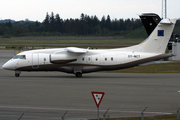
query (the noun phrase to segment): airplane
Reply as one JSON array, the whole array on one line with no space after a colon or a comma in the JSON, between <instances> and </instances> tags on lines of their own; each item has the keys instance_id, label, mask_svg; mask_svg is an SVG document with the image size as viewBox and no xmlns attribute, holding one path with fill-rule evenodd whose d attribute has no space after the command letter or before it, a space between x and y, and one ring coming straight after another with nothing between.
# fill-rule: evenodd
<instances>
[{"instance_id":1,"label":"airplane","mask_svg":"<svg viewBox=\"0 0 180 120\"><path fill-rule=\"evenodd\" d=\"M148 38L139 44L124 48L104 49L95 50L73 47L62 48L44 49L31 50L23 52L18 54L8 61L2 66L3 69L15 71L15 77L19 77L22 71L58 71L73 74L77 77L82 77L82 74L100 71L105 71L123 69L133 67L147 62L154 61L166 58L173 56L172 54L165 54L165 51L175 25L177 19L162 19L158 24L151 34L150 34Z\"/></svg>"}]
</instances>

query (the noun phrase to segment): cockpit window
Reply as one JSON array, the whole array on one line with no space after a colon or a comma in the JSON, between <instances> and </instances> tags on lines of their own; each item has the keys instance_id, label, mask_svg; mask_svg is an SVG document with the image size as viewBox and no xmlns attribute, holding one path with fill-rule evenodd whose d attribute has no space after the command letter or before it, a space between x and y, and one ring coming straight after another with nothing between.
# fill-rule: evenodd
<instances>
[{"instance_id":1,"label":"cockpit window","mask_svg":"<svg viewBox=\"0 0 180 120\"><path fill-rule=\"evenodd\" d=\"M26 55L17 55L12 58L14 59L26 59Z\"/></svg>"},{"instance_id":2,"label":"cockpit window","mask_svg":"<svg viewBox=\"0 0 180 120\"><path fill-rule=\"evenodd\" d=\"M25 55L21 55L20 58L21 59L26 59L26 56Z\"/></svg>"},{"instance_id":3,"label":"cockpit window","mask_svg":"<svg viewBox=\"0 0 180 120\"><path fill-rule=\"evenodd\" d=\"M19 59L20 55L17 55L12 58L14 59Z\"/></svg>"}]
</instances>

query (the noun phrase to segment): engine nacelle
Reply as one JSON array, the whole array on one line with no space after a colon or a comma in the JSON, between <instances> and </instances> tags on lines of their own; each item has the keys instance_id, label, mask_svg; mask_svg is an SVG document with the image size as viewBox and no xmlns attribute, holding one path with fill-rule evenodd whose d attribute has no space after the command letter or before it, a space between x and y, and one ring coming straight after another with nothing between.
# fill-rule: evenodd
<instances>
[{"instance_id":1,"label":"engine nacelle","mask_svg":"<svg viewBox=\"0 0 180 120\"><path fill-rule=\"evenodd\" d=\"M70 55L66 54L51 54L50 57L50 62L56 64L62 64L72 62L77 60L77 57L75 56Z\"/></svg>"}]
</instances>

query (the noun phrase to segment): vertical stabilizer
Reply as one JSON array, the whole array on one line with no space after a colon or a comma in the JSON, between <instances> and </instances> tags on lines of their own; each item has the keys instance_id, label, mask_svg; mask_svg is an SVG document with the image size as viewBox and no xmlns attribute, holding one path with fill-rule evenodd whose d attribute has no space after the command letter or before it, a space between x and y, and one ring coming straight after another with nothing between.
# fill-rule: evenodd
<instances>
[{"instance_id":1,"label":"vertical stabilizer","mask_svg":"<svg viewBox=\"0 0 180 120\"><path fill-rule=\"evenodd\" d=\"M161 19L157 14L151 13L145 13L138 16L140 17L143 24L145 28L148 35L149 36L153 31L159 23L161 20Z\"/></svg>"},{"instance_id":2,"label":"vertical stabilizer","mask_svg":"<svg viewBox=\"0 0 180 120\"><path fill-rule=\"evenodd\" d=\"M171 20L167 19L163 19L157 26L154 30L146 40L139 44L143 49L144 47L144 52L153 53L165 53L166 48L169 40L171 36L173 30L177 19L173 19Z\"/></svg>"}]
</instances>

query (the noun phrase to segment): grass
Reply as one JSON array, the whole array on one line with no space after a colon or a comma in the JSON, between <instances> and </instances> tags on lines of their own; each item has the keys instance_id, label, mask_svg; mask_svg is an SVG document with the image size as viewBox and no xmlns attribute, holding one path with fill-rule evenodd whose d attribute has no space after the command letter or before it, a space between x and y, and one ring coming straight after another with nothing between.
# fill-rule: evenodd
<instances>
[{"instance_id":1,"label":"grass","mask_svg":"<svg viewBox=\"0 0 180 120\"><path fill-rule=\"evenodd\" d=\"M99 39L97 38L99 37L93 37L89 39L87 36L87 38L75 37L31 37L33 38L26 37L22 37L16 38L18 37L14 37L12 38L0 38L0 46L5 46L6 49L20 49L26 47L30 47L34 48L35 47L44 47L42 48L49 47L81 47L85 48L89 47L94 48L107 48L105 49L112 48L117 48L132 45L137 44L143 41L143 39L133 39L111 38L107 38L103 37Z\"/></svg>"},{"instance_id":2,"label":"grass","mask_svg":"<svg viewBox=\"0 0 180 120\"><path fill-rule=\"evenodd\" d=\"M103 44L118 45L116 44L121 45L128 45L126 44L130 45L137 44L143 41L143 39L112 39L114 38L110 39L105 39L105 38L100 40L96 39L92 40L94 39L89 40L87 39L88 40L83 40L79 39L79 40L74 40L74 38L69 38L66 40L60 39L56 38L58 39L53 38L53 37L48 39L46 38L39 38L37 37L34 39L27 40L26 38L22 39L24 38L0 38L0 43L3 44L28 44L26 45L31 44L91 44L95 45L96 44L101 44L99 45ZM78 37L76 38L77 39L78 39Z\"/></svg>"},{"instance_id":3,"label":"grass","mask_svg":"<svg viewBox=\"0 0 180 120\"><path fill-rule=\"evenodd\" d=\"M179 62L165 63L160 63L154 64L143 66L138 66L131 68L119 70L111 71L104 71L106 72L121 73L180 73L180 62L178 61Z\"/></svg>"},{"instance_id":4,"label":"grass","mask_svg":"<svg viewBox=\"0 0 180 120\"><path fill-rule=\"evenodd\" d=\"M158 116L154 116L144 117L144 120L176 120L177 119L177 115L173 114L174 115L168 115ZM141 120L141 117L132 117L130 118L106 118L106 120ZM104 120L102 118L99 120Z\"/></svg>"}]
</instances>

